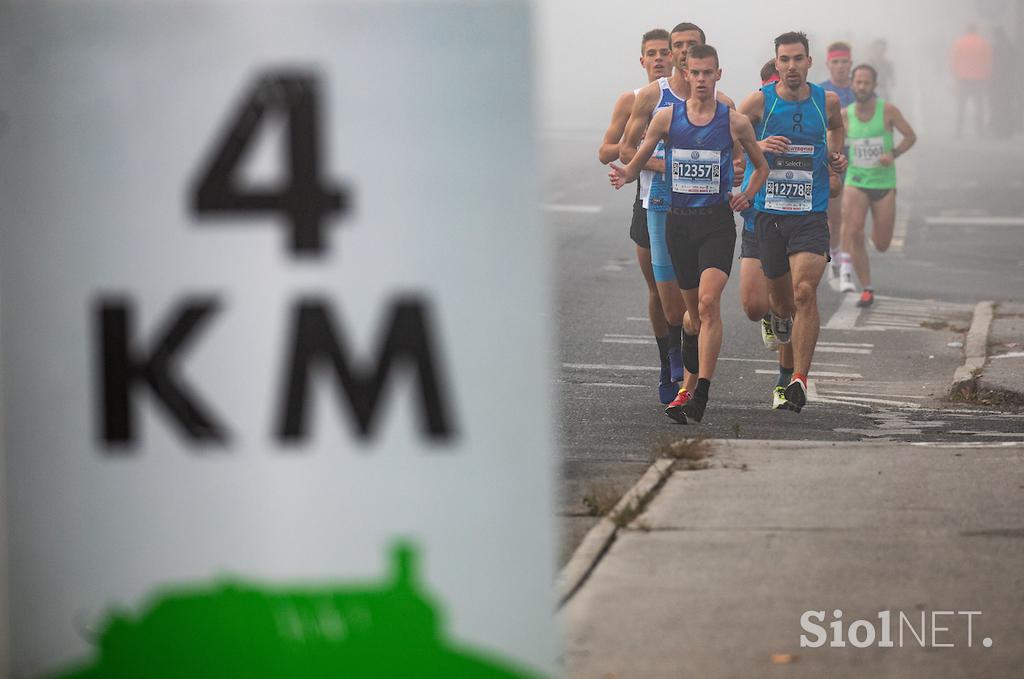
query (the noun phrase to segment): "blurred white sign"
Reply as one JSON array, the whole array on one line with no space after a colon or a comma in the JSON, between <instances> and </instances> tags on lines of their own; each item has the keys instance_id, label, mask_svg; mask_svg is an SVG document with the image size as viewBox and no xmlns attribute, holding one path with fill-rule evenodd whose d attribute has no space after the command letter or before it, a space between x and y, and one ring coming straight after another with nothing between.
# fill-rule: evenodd
<instances>
[{"instance_id":1,"label":"blurred white sign","mask_svg":"<svg viewBox=\"0 0 1024 679\"><path fill-rule=\"evenodd\" d=\"M0 7L0 295L11 667L15 677L224 676L301 676L344 670L366 676L540 676L553 673L553 443L549 386L548 275L536 196L529 6L512 3L353 2L177 3L24 2ZM205 655L204 675L189 669L192 653ZM231 653L235 639L248 640L246 653Z\"/></svg>"}]
</instances>

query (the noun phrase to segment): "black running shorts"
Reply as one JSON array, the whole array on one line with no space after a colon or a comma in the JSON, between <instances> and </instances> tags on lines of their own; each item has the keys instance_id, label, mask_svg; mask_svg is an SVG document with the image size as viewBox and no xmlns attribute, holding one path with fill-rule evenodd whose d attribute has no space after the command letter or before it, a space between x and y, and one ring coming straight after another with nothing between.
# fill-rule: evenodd
<instances>
[{"instance_id":1,"label":"black running shorts","mask_svg":"<svg viewBox=\"0 0 1024 679\"><path fill-rule=\"evenodd\" d=\"M874 203L886 197L891 192L896 190L892 188L886 189L873 189L850 185L854 188L864 193L868 198L870 203Z\"/></svg>"},{"instance_id":2,"label":"black running shorts","mask_svg":"<svg viewBox=\"0 0 1024 679\"><path fill-rule=\"evenodd\" d=\"M632 220L630 227L630 238L639 246L646 249L650 249L650 239L648 229L646 211L643 207L640 197L639 181L637 184L637 193L633 208Z\"/></svg>"},{"instance_id":3,"label":"black running shorts","mask_svg":"<svg viewBox=\"0 0 1024 679\"><path fill-rule=\"evenodd\" d=\"M736 239L736 224L732 211L726 203L706 208L674 209L668 213L666 221L666 242L681 290L690 290L698 287L701 274L709 268L716 268L729 275L731 271Z\"/></svg>"},{"instance_id":4,"label":"black running shorts","mask_svg":"<svg viewBox=\"0 0 1024 679\"><path fill-rule=\"evenodd\" d=\"M756 259L760 259L756 231L750 231L745 228L741 229L741 238L740 259L749 258Z\"/></svg>"},{"instance_id":5,"label":"black running shorts","mask_svg":"<svg viewBox=\"0 0 1024 679\"><path fill-rule=\"evenodd\" d=\"M829 258L829 230L826 212L816 212L785 215L757 212L755 219L755 225L762 268L767 278L774 279L783 276L790 271L789 256L799 252L808 252Z\"/></svg>"}]
</instances>

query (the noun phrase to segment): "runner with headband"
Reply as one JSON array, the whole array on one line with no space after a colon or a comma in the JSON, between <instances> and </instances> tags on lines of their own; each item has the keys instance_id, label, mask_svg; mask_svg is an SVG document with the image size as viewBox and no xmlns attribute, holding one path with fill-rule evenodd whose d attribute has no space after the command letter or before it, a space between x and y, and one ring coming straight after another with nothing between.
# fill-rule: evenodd
<instances>
[{"instance_id":1,"label":"runner with headband","mask_svg":"<svg viewBox=\"0 0 1024 679\"><path fill-rule=\"evenodd\" d=\"M849 43L841 41L830 43L827 49L826 63L831 77L819 84L827 91L835 92L839 97L840 105L844 108L855 101L851 85L852 51ZM832 278L840 278L841 271L840 265L844 258L848 260L849 256L842 251L841 244L842 205L841 194L844 177L839 176L839 193L830 199L828 209L828 219L830 230L830 256L832 260L830 271ZM848 149L844 148L843 154L848 156ZM845 287L852 291L852 283Z\"/></svg>"}]
</instances>

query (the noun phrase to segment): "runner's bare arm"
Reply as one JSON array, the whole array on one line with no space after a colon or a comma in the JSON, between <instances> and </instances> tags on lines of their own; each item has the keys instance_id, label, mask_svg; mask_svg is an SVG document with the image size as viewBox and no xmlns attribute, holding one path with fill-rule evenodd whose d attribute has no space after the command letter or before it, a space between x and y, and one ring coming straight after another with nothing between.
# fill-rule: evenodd
<instances>
[{"instance_id":1,"label":"runner's bare arm","mask_svg":"<svg viewBox=\"0 0 1024 679\"><path fill-rule=\"evenodd\" d=\"M833 92L826 92L827 138L830 165L835 172L840 173L846 169L847 160L842 154L846 136L841 104L838 95Z\"/></svg>"},{"instance_id":2,"label":"runner's bare arm","mask_svg":"<svg viewBox=\"0 0 1024 679\"><path fill-rule=\"evenodd\" d=\"M625 129L625 133L619 146L619 158L621 162L628 164L635 155L656 107L661 96L661 89L656 81L644 87L637 93L631 113Z\"/></svg>"},{"instance_id":3,"label":"runner's bare arm","mask_svg":"<svg viewBox=\"0 0 1024 679\"><path fill-rule=\"evenodd\" d=\"M737 110L748 118L752 125L756 125L760 121L764 106L764 93L760 90L756 90L747 97L740 105Z\"/></svg>"},{"instance_id":4,"label":"runner's bare arm","mask_svg":"<svg viewBox=\"0 0 1024 679\"><path fill-rule=\"evenodd\" d=\"M746 166L746 161L741 144L734 140L733 149L733 170L734 174L733 183L734 188L741 186L744 178Z\"/></svg>"},{"instance_id":5,"label":"runner's bare arm","mask_svg":"<svg viewBox=\"0 0 1024 679\"><path fill-rule=\"evenodd\" d=\"M607 164L619 158L619 145L625 131L635 99L634 91L627 91L618 98L613 109L611 121L600 146L598 156L601 163Z\"/></svg>"},{"instance_id":6,"label":"runner's bare arm","mask_svg":"<svg viewBox=\"0 0 1024 679\"><path fill-rule=\"evenodd\" d=\"M642 143L630 162L624 168L611 162L608 176L612 185L617 189L636 179L653 153L658 143L668 135L672 117L673 107L669 106L658 111L652 120Z\"/></svg>"},{"instance_id":7,"label":"runner's bare arm","mask_svg":"<svg viewBox=\"0 0 1024 679\"><path fill-rule=\"evenodd\" d=\"M901 134L902 138L900 142L893 150L893 159L897 158L907 152L916 142L917 138L916 133L904 117L901 111L893 105L887 103L885 109L884 116L891 122L891 126Z\"/></svg>"},{"instance_id":8,"label":"runner's bare arm","mask_svg":"<svg viewBox=\"0 0 1024 679\"><path fill-rule=\"evenodd\" d=\"M764 108L764 94L761 90L757 90L746 98L741 104L738 111L746 116L753 126L758 124L761 120ZM783 136L774 135L766 138L758 142L763 153L783 154L787 152L790 140Z\"/></svg>"},{"instance_id":9,"label":"runner's bare arm","mask_svg":"<svg viewBox=\"0 0 1024 679\"><path fill-rule=\"evenodd\" d=\"M730 202L732 210L742 210L748 208L753 202L754 198L766 180L769 172L766 160L757 141L749 118L741 113L733 110L730 115L730 128L734 140L739 143L748 156L755 169L747 188L744 192L734 194Z\"/></svg>"},{"instance_id":10,"label":"runner's bare arm","mask_svg":"<svg viewBox=\"0 0 1024 679\"><path fill-rule=\"evenodd\" d=\"M741 185L745 169L745 163L742 148L738 142L734 140L733 151L733 168L734 176L733 184L736 188ZM716 91L716 100L727 105L730 109L735 110L736 108L735 102L727 95L720 91Z\"/></svg>"}]
</instances>

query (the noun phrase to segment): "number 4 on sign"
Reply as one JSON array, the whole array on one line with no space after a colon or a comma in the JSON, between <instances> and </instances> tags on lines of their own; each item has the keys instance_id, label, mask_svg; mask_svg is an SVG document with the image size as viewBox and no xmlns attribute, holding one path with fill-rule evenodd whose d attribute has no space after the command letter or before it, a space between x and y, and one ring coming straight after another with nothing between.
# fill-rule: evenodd
<instances>
[{"instance_id":1,"label":"number 4 on sign","mask_svg":"<svg viewBox=\"0 0 1024 679\"><path fill-rule=\"evenodd\" d=\"M327 220L332 216L344 214L350 208L348 194L339 185L327 185L320 177L318 119L318 81L314 75L298 72L277 72L263 75L244 99L219 141L215 151L200 176L192 196L194 213L203 217L243 214L275 213L285 217L291 229L290 250L297 256L321 255L325 252L324 235ZM247 189L239 185L238 174L240 161L253 140L260 125L268 114L284 116L287 121L289 171L286 185L267 191Z\"/></svg>"}]
</instances>

